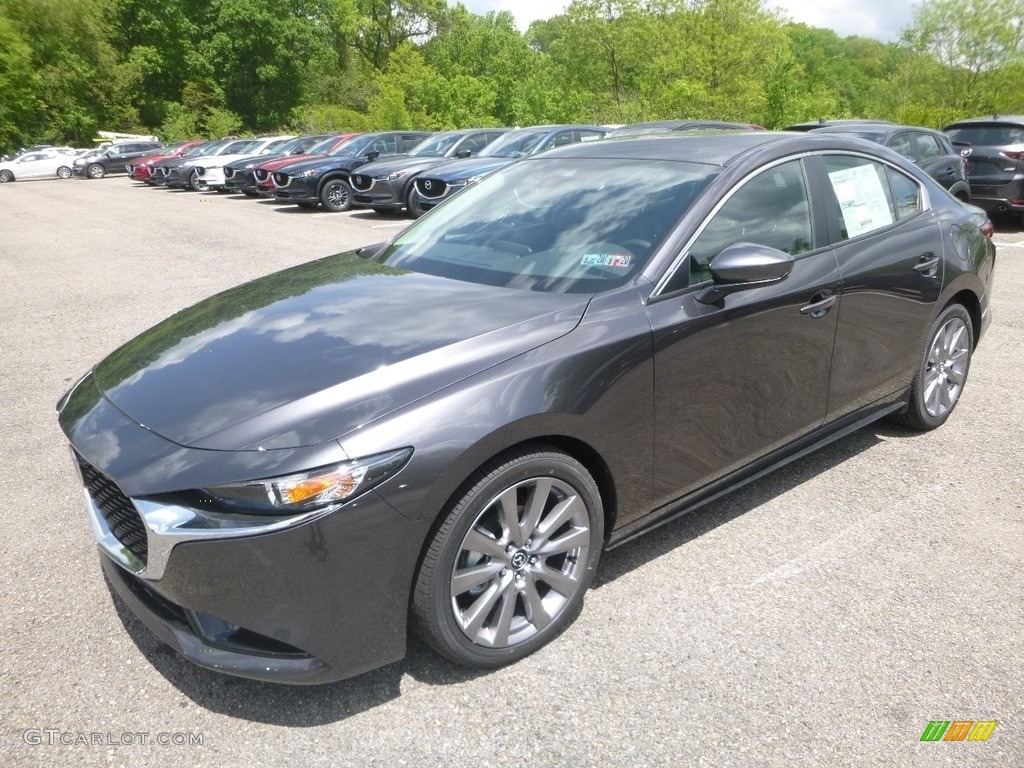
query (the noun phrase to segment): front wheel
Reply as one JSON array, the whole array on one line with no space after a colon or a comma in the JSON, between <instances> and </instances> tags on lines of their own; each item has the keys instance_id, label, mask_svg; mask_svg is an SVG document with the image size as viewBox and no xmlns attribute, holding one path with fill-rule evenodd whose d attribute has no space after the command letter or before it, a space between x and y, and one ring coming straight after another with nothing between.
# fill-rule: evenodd
<instances>
[{"instance_id":1,"label":"front wheel","mask_svg":"<svg viewBox=\"0 0 1024 768\"><path fill-rule=\"evenodd\" d=\"M6 170L0 170L0 183L5 183L12 182L16 179L11 171L4 169Z\"/></svg>"},{"instance_id":2,"label":"front wheel","mask_svg":"<svg viewBox=\"0 0 1024 768\"><path fill-rule=\"evenodd\" d=\"M423 207L420 196L415 187L410 187L406 200L407 214L413 218L418 218L425 214L427 209Z\"/></svg>"},{"instance_id":3,"label":"front wheel","mask_svg":"<svg viewBox=\"0 0 1024 768\"><path fill-rule=\"evenodd\" d=\"M585 467L570 456L556 451L524 451L505 455L482 468L467 481L468 491L448 510L423 559L416 581L413 598L413 621L420 634L437 652L460 664L483 669L498 667L521 659L553 640L576 619L599 561L603 539L604 512L597 485Z\"/></svg>"},{"instance_id":4,"label":"front wheel","mask_svg":"<svg viewBox=\"0 0 1024 768\"><path fill-rule=\"evenodd\" d=\"M325 183L320 194L320 199L325 209L334 212L342 212L351 209L351 189L348 183L341 179L332 179Z\"/></svg>"},{"instance_id":5,"label":"front wheel","mask_svg":"<svg viewBox=\"0 0 1024 768\"><path fill-rule=\"evenodd\" d=\"M200 177L197 170L193 169L189 175L188 180L188 187L193 190L200 191L208 191L209 188L205 181L202 177Z\"/></svg>"},{"instance_id":6,"label":"front wheel","mask_svg":"<svg viewBox=\"0 0 1024 768\"><path fill-rule=\"evenodd\" d=\"M101 164L93 164L88 167L87 172L88 177L94 179L102 179L106 174L106 170Z\"/></svg>"},{"instance_id":7,"label":"front wheel","mask_svg":"<svg viewBox=\"0 0 1024 768\"><path fill-rule=\"evenodd\" d=\"M910 400L906 412L896 416L895 420L904 425L918 430L930 430L942 425L949 417L959 400L967 379L974 344L972 322L969 314L962 305L954 304L946 308L933 323L920 366L911 384Z\"/></svg>"},{"instance_id":8,"label":"front wheel","mask_svg":"<svg viewBox=\"0 0 1024 768\"><path fill-rule=\"evenodd\" d=\"M67 166L60 166L56 172L57 177L61 179L68 179L72 177L73 173L72 169Z\"/></svg>"}]
</instances>

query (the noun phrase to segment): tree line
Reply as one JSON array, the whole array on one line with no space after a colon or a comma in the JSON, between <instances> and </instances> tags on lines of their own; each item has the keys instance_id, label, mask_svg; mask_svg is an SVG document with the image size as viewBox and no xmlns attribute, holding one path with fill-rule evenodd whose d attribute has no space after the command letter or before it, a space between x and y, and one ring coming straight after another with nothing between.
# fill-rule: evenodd
<instances>
[{"instance_id":1,"label":"tree line","mask_svg":"<svg viewBox=\"0 0 1024 768\"><path fill-rule=\"evenodd\" d=\"M924 0L898 42L887 43L788 22L757 0L574 0L562 15L534 23L522 34L508 12L479 15L441 0L0 0L0 150L39 141L88 145L98 129L158 134L169 140L245 132L455 128L570 122L614 124L669 117L710 118L758 123L770 128L821 117L867 117L935 127L961 117L991 113L1024 113L1024 12L1019 0Z\"/></svg>"}]
</instances>

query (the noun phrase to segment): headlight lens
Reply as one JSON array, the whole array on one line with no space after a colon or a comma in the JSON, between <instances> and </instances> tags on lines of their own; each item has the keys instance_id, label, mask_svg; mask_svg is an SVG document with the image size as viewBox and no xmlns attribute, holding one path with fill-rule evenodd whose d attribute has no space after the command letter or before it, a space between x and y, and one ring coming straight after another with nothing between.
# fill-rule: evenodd
<instances>
[{"instance_id":1,"label":"headlight lens","mask_svg":"<svg viewBox=\"0 0 1024 768\"><path fill-rule=\"evenodd\" d=\"M294 175L298 178L306 178L313 177L317 176L321 174L321 170L317 168L312 168Z\"/></svg>"},{"instance_id":2,"label":"headlight lens","mask_svg":"<svg viewBox=\"0 0 1024 768\"><path fill-rule=\"evenodd\" d=\"M281 477L243 483L222 485L205 489L201 492L216 498L232 511L254 514L282 515L299 513L347 501L382 483L401 469L413 453L412 447Z\"/></svg>"},{"instance_id":3,"label":"headlight lens","mask_svg":"<svg viewBox=\"0 0 1024 768\"><path fill-rule=\"evenodd\" d=\"M461 179L455 180L449 183L449 187L454 188L462 188L473 184L479 181L483 176L475 176L465 179Z\"/></svg>"},{"instance_id":4,"label":"headlight lens","mask_svg":"<svg viewBox=\"0 0 1024 768\"><path fill-rule=\"evenodd\" d=\"M385 175L375 176L371 178L376 182L383 181L392 181L401 179L410 172L407 170L402 170Z\"/></svg>"}]
</instances>

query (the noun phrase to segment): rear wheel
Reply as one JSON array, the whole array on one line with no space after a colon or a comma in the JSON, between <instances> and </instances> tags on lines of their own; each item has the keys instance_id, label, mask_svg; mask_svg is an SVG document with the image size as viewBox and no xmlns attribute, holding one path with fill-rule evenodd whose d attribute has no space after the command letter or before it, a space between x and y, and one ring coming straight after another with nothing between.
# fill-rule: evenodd
<instances>
[{"instance_id":1,"label":"rear wheel","mask_svg":"<svg viewBox=\"0 0 1024 768\"><path fill-rule=\"evenodd\" d=\"M946 308L933 323L920 367L911 384L910 400L906 412L894 417L897 422L912 428L922 430L934 429L945 422L958 403L967 379L974 344L972 322L969 314L962 305L954 304Z\"/></svg>"},{"instance_id":2,"label":"rear wheel","mask_svg":"<svg viewBox=\"0 0 1024 768\"><path fill-rule=\"evenodd\" d=\"M93 164L88 166L87 173L88 177L94 179L102 179L106 174L106 170L101 164Z\"/></svg>"},{"instance_id":3,"label":"rear wheel","mask_svg":"<svg viewBox=\"0 0 1024 768\"><path fill-rule=\"evenodd\" d=\"M341 179L331 179L324 184L320 194L320 199L325 209L334 212L342 212L351 209L351 189L348 183Z\"/></svg>"},{"instance_id":4,"label":"rear wheel","mask_svg":"<svg viewBox=\"0 0 1024 768\"><path fill-rule=\"evenodd\" d=\"M554 451L521 451L497 459L470 478L467 492L448 510L425 555L416 580L413 601L413 618L418 631L435 650L457 663L479 668L494 668L523 658L558 636L577 616L599 560L603 537L603 509L598 487L585 467L570 456Z\"/></svg>"},{"instance_id":5,"label":"rear wheel","mask_svg":"<svg viewBox=\"0 0 1024 768\"><path fill-rule=\"evenodd\" d=\"M56 172L57 177L61 179L67 179L72 177L73 173L71 168L67 166L60 166Z\"/></svg>"},{"instance_id":6,"label":"rear wheel","mask_svg":"<svg viewBox=\"0 0 1024 768\"><path fill-rule=\"evenodd\" d=\"M13 182L15 178L12 172L8 170L0 170L0 183L4 183Z\"/></svg>"}]
</instances>

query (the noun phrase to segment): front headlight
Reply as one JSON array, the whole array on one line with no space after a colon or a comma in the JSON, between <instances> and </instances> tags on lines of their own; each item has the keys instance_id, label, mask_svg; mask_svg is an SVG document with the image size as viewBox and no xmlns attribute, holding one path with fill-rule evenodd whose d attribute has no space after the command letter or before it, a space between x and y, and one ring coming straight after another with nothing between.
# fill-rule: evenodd
<instances>
[{"instance_id":1,"label":"front headlight","mask_svg":"<svg viewBox=\"0 0 1024 768\"><path fill-rule=\"evenodd\" d=\"M475 176L465 179L460 179L450 182L448 186L451 188L460 188L468 186L478 182L483 176Z\"/></svg>"},{"instance_id":2,"label":"front headlight","mask_svg":"<svg viewBox=\"0 0 1024 768\"><path fill-rule=\"evenodd\" d=\"M398 180L402 178L410 172L407 170L400 170L390 174L372 177L373 182L390 181Z\"/></svg>"},{"instance_id":3,"label":"front headlight","mask_svg":"<svg viewBox=\"0 0 1024 768\"><path fill-rule=\"evenodd\" d=\"M313 168L301 172L294 175L294 177L299 178L306 178L313 177L317 176L321 174L321 170L317 168Z\"/></svg>"},{"instance_id":4,"label":"front headlight","mask_svg":"<svg viewBox=\"0 0 1024 768\"><path fill-rule=\"evenodd\" d=\"M253 514L283 515L301 513L321 507L343 503L375 487L399 471L413 454L412 447L277 478L205 488L201 491L222 502L231 511Z\"/></svg>"}]
</instances>

